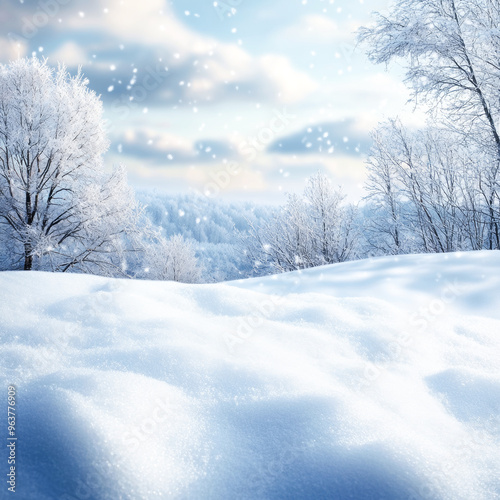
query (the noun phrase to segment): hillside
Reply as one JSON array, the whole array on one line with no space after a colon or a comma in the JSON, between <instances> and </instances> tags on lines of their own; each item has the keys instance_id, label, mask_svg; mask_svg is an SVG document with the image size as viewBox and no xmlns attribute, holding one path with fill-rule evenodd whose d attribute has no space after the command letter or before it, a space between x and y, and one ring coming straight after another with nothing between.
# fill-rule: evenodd
<instances>
[{"instance_id":1,"label":"hillside","mask_svg":"<svg viewBox=\"0 0 500 500\"><path fill-rule=\"evenodd\" d=\"M412 499L491 500L500 497L500 252L382 258L313 269L305 272L211 285L186 285L170 282L122 281L81 275L13 272L0 273L0 344L1 376L6 398L8 385L17 386L17 498L38 500L183 498L190 499Z\"/></svg>"}]
</instances>

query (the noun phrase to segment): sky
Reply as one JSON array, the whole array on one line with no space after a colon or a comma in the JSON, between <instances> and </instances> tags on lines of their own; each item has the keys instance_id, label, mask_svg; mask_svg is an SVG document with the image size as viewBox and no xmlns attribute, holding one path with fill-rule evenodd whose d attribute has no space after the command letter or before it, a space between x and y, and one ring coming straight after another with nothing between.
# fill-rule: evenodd
<instances>
[{"instance_id":1,"label":"sky","mask_svg":"<svg viewBox=\"0 0 500 500\"><path fill-rule=\"evenodd\" d=\"M110 145L105 164L125 164L131 184L137 188L153 188L175 194L194 190L210 197L280 203L286 192L302 192L306 178L321 169L353 199L360 199L366 171L365 161L370 145L370 130L389 116L412 115L407 103L410 94L404 85L402 67L374 66L365 55L365 47L356 45L356 29L373 21L372 11L386 12L390 0L151 0L0 0L0 63L35 53L53 65L64 63L73 74L80 65L92 89L102 96Z\"/></svg>"}]
</instances>

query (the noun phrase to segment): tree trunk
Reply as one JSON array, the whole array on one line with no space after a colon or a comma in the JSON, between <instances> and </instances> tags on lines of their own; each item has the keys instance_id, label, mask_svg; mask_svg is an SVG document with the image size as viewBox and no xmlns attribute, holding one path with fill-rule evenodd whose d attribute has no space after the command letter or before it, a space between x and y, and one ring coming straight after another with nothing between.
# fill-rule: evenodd
<instances>
[{"instance_id":1,"label":"tree trunk","mask_svg":"<svg viewBox=\"0 0 500 500\"><path fill-rule=\"evenodd\" d=\"M24 266L24 270L32 270L33 262L32 249L30 244L26 244L24 245L25 251Z\"/></svg>"}]
</instances>

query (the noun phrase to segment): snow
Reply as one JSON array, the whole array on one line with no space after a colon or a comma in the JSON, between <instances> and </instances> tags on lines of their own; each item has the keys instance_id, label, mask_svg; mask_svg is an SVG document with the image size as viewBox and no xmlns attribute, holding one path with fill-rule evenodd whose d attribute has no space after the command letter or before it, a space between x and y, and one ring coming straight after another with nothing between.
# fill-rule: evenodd
<instances>
[{"instance_id":1,"label":"snow","mask_svg":"<svg viewBox=\"0 0 500 500\"><path fill-rule=\"evenodd\" d=\"M500 497L500 337L500 252L478 252L461 254L391 257L348 263L271 277L213 285L187 285L170 282L127 281L73 274L0 272L0 355L2 386L17 385L18 497L24 499L150 499L159 498L220 499L283 499L287 498L492 500Z\"/></svg>"}]
</instances>

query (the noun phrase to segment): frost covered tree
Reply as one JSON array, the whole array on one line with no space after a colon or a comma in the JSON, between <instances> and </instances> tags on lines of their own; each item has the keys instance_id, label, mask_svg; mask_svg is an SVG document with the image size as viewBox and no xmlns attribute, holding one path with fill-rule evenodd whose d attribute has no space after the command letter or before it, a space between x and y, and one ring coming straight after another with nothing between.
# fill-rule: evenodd
<instances>
[{"instance_id":1,"label":"frost covered tree","mask_svg":"<svg viewBox=\"0 0 500 500\"><path fill-rule=\"evenodd\" d=\"M500 46L500 8L497 0L395 0L388 15L377 14L374 25L360 29L360 39L369 44L368 54L375 63L388 63L395 59L407 60L407 82L413 90L415 102L426 101L434 117L450 131L469 143L469 147L481 152L481 163L476 184L487 216L487 248L500 248L499 220L500 116L500 101L498 94L500 83L500 66L499 62Z\"/></svg>"},{"instance_id":2,"label":"frost covered tree","mask_svg":"<svg viewBox=\"0 0 500 500\"><path fill-rule=\"evenodd\" d=\"M256 225L252 224L247 236L243 239L246 254L253 263L256 274L266 274L270 271L284 272L341 262L355 258L360 236L357 224L357 211L355 207L344 204L344 197L340 190L335 190L330 181L323 173L317 173L308 180L303 196L292 194L287 195L287 203L278 209L275 216Z\"/></svg>"},{"instance_id":3,"label":"frost covered tree","mask_svg":"<svg viewBox=\"0 0 500 500\"><path fill-rule=\"evenodd\" d=\"M257 274L268 274L272 272L283 272L306 268L314 266L315 254L306 205L302 198L294 194L287 194L287 203L276 211L275 215L257 225L250 224L250 230L245 240L245 252L253 264Z\"/></svg>"},{"instance_id":4,"label":"frost covered tree","mask_svg":"<svg viewBox=\"0 0 500 500\"><path fill-rule=\"evenodd\" d=\"M202 271L198 263L193 246L180 235L175 235L169 239L158 237L148 243L144 244L143 249L144 254L143 259L144 270L139 275L138 277L156 280L174 281L186 283L198 283L201 281Z\"/></svg>"},{"instance_id":5,"label":"frost covered tree","mask_svg":"<svg viewBox=\"0 0 500 500\"><path fill-rule=\"evenodd\" d=\"M352 208L348 210L342 205L345 198L341 190L335 190L329 178L320 172L309 178L304 192L304 196L307 207L308 222L312 236L316 263L320 262L326 264L344 261L351 257L354 241L351 236L353 235L352 226L354 212Z\"/></svg>"},{"instance_id":6,"label":"frost covered tree","mask_svg":"<svg viewBox=\"0 0 500 500\"><path fill-rule=\"evenodd\" d=\"M373 253L379 253L383 255L395 255L404 253L408 250L405 244L405 235L404 204L402 191L399 179L399 166L390 142L387 138L392 136L389 127L389 133L385 125L372 133L373 144L370 157L367 162L368 176L365 186L367 193L368 208L365 224L366 237Z\"/></svg>"},{"instance_id":7,"label":"frost covered tree","mask_svg":"<svg viewBox=\"0 0 500 500\"><path fill-rule=\"evenodd\" d=\"M124 170L118 167L110 176L104 173L102 157L108 146L103 127L101 100L87 87L88 81L79 73L72 77L62 65L55 71L45 62L33 57L0 66L0 244L4 249L1 265L5 269L48 269L56 271L78 270L84 272L104 274L114 274L122 272L125 245L124 236L134 230L138 213L134 198L128 187Z\"/></svg>"},{"instance_id":8,"label":"frost covered tree","mask_svg":"<svg viewBox=\"0 0 500 500\"><path fill-rule=\"evenodd\" d=\"M431 252L447 252L484 248L489 220L481 194L480 180L481 164L488 160L468 143L460 143L456 134L442 128L428 128L416 131L409 131L397 120L392 120L378 127L374 134L374 142L368 162L369 175L366 184L371 211L366 223L369 241L373 249L386 253Z\"/></svg>"}]
</instances>

